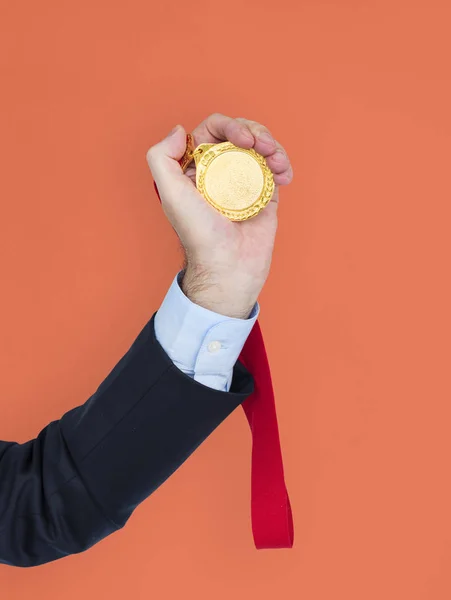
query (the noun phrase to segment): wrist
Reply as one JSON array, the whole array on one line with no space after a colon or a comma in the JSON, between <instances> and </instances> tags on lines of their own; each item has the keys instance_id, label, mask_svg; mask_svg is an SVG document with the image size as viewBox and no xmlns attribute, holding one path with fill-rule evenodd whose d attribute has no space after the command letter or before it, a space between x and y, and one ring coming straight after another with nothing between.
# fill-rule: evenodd
<instances>
[{"instance_id":1,"label":"wrist","mask_svg":"<svg viewBox=\"0 0 451 600\"><path fill-rule=\"evenodd\" d=\"M180 285L183 292L192 302L216 313L233 318L247 319L251 313L257 301L263 282L260 286L252 277L240 275L239 273L221 272L201 265L188 262L186 269L183 273Z\"/></svg>"}]
</instances>

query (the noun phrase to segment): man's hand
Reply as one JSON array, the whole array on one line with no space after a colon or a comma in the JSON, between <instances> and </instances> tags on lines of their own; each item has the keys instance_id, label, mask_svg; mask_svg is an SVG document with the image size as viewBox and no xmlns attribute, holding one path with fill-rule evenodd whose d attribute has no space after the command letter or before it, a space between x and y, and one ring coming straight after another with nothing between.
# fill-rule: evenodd
<instances>
[{"instance_id":1,"label":"man's hand","mask_svg":"<svg viewBox=\"0 0 451 600\"><path fill-rule=\"evenodd\" d=\"M244 119L235 119L219 114L213 114L192 131L195 147L201 143L219 143L227 140L242 148L252 148L265 157L273 173L276 186L272 201L255 217L243 222L232 222L214 209L204 200L195 187L195 166L193 162L184 175L178 162L186 150L186 133L182 126L178 126L162 141L151 148L147 154L147 160L161 197L163 209L178 236L185 251L187 264L181 288L191 301L212 311L235 318L248 318L269 273L277 225L277 209L279 194L279 186L288 184L292 181L293 172L286 152L263 125Z\"/></svg>"}]
</instances>

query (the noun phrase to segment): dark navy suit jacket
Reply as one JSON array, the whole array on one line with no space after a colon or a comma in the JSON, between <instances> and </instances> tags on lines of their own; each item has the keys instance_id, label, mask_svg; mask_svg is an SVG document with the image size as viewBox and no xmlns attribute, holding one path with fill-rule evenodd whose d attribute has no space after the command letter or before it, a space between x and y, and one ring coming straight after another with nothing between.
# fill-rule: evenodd
<instances>
[{"instance_id":1,"label":"dark navy suit jacket","mask_svg":"<svg viewBox=\"0 0 451 600\"><path fill-rule=\"evenodd\" d=\"M144 328L130 349L87 402L64 415L60 420L50 423L35 439L23 444L0 442L0 562L23 567L39 565L85 550L124 525L136 507L172 474L224 419L253 392L253 378L239 362L235 367L231 392L219 392L199 384L176 368L155 338L153 318Z\"/></svg>"}]
</instances>

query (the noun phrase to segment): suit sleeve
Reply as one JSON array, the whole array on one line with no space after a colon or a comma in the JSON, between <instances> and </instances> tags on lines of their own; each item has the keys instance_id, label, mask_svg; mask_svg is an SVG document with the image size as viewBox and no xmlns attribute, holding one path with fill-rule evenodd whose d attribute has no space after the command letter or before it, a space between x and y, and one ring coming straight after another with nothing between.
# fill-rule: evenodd
<instances>
[{"instance_id":1,"label":"suit sleeve","mask_svg":"<svg viewBox=\"0 0 451 600\"><path fill-rule=\"evenodd\" d=\"M230 392L216 391L197 382L176 368L155 338L154 317L144 328L130 349L87 402L65 414L60 420L50 423L35 439L23 444L0 442L0 562L23 567L39 565L72 554L82 552L124 525L136 507L167 479L214 430L253 390L253 379L240 363L236 364Z\"/></svg>"}]
</instances>

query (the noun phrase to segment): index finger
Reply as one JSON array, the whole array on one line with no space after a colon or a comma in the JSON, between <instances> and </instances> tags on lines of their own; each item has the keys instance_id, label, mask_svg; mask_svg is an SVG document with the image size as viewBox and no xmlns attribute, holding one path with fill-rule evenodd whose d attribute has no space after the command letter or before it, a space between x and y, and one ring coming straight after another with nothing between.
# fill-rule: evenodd
<instances>
[{"instance_id":1,"label":"index finger","mask_svg":"<svg viewBox=\"0 0 451 600\"><path fill-rule=\"evenodd\" d=\"M255 142L255 140L249 129L235 119L219 113L216 113L211 115L196 127L192 133L195 145L203 143L219 143L225 141L230 141L235 145L244 148L252 148Z\"/></svg>"}]
</instances>

